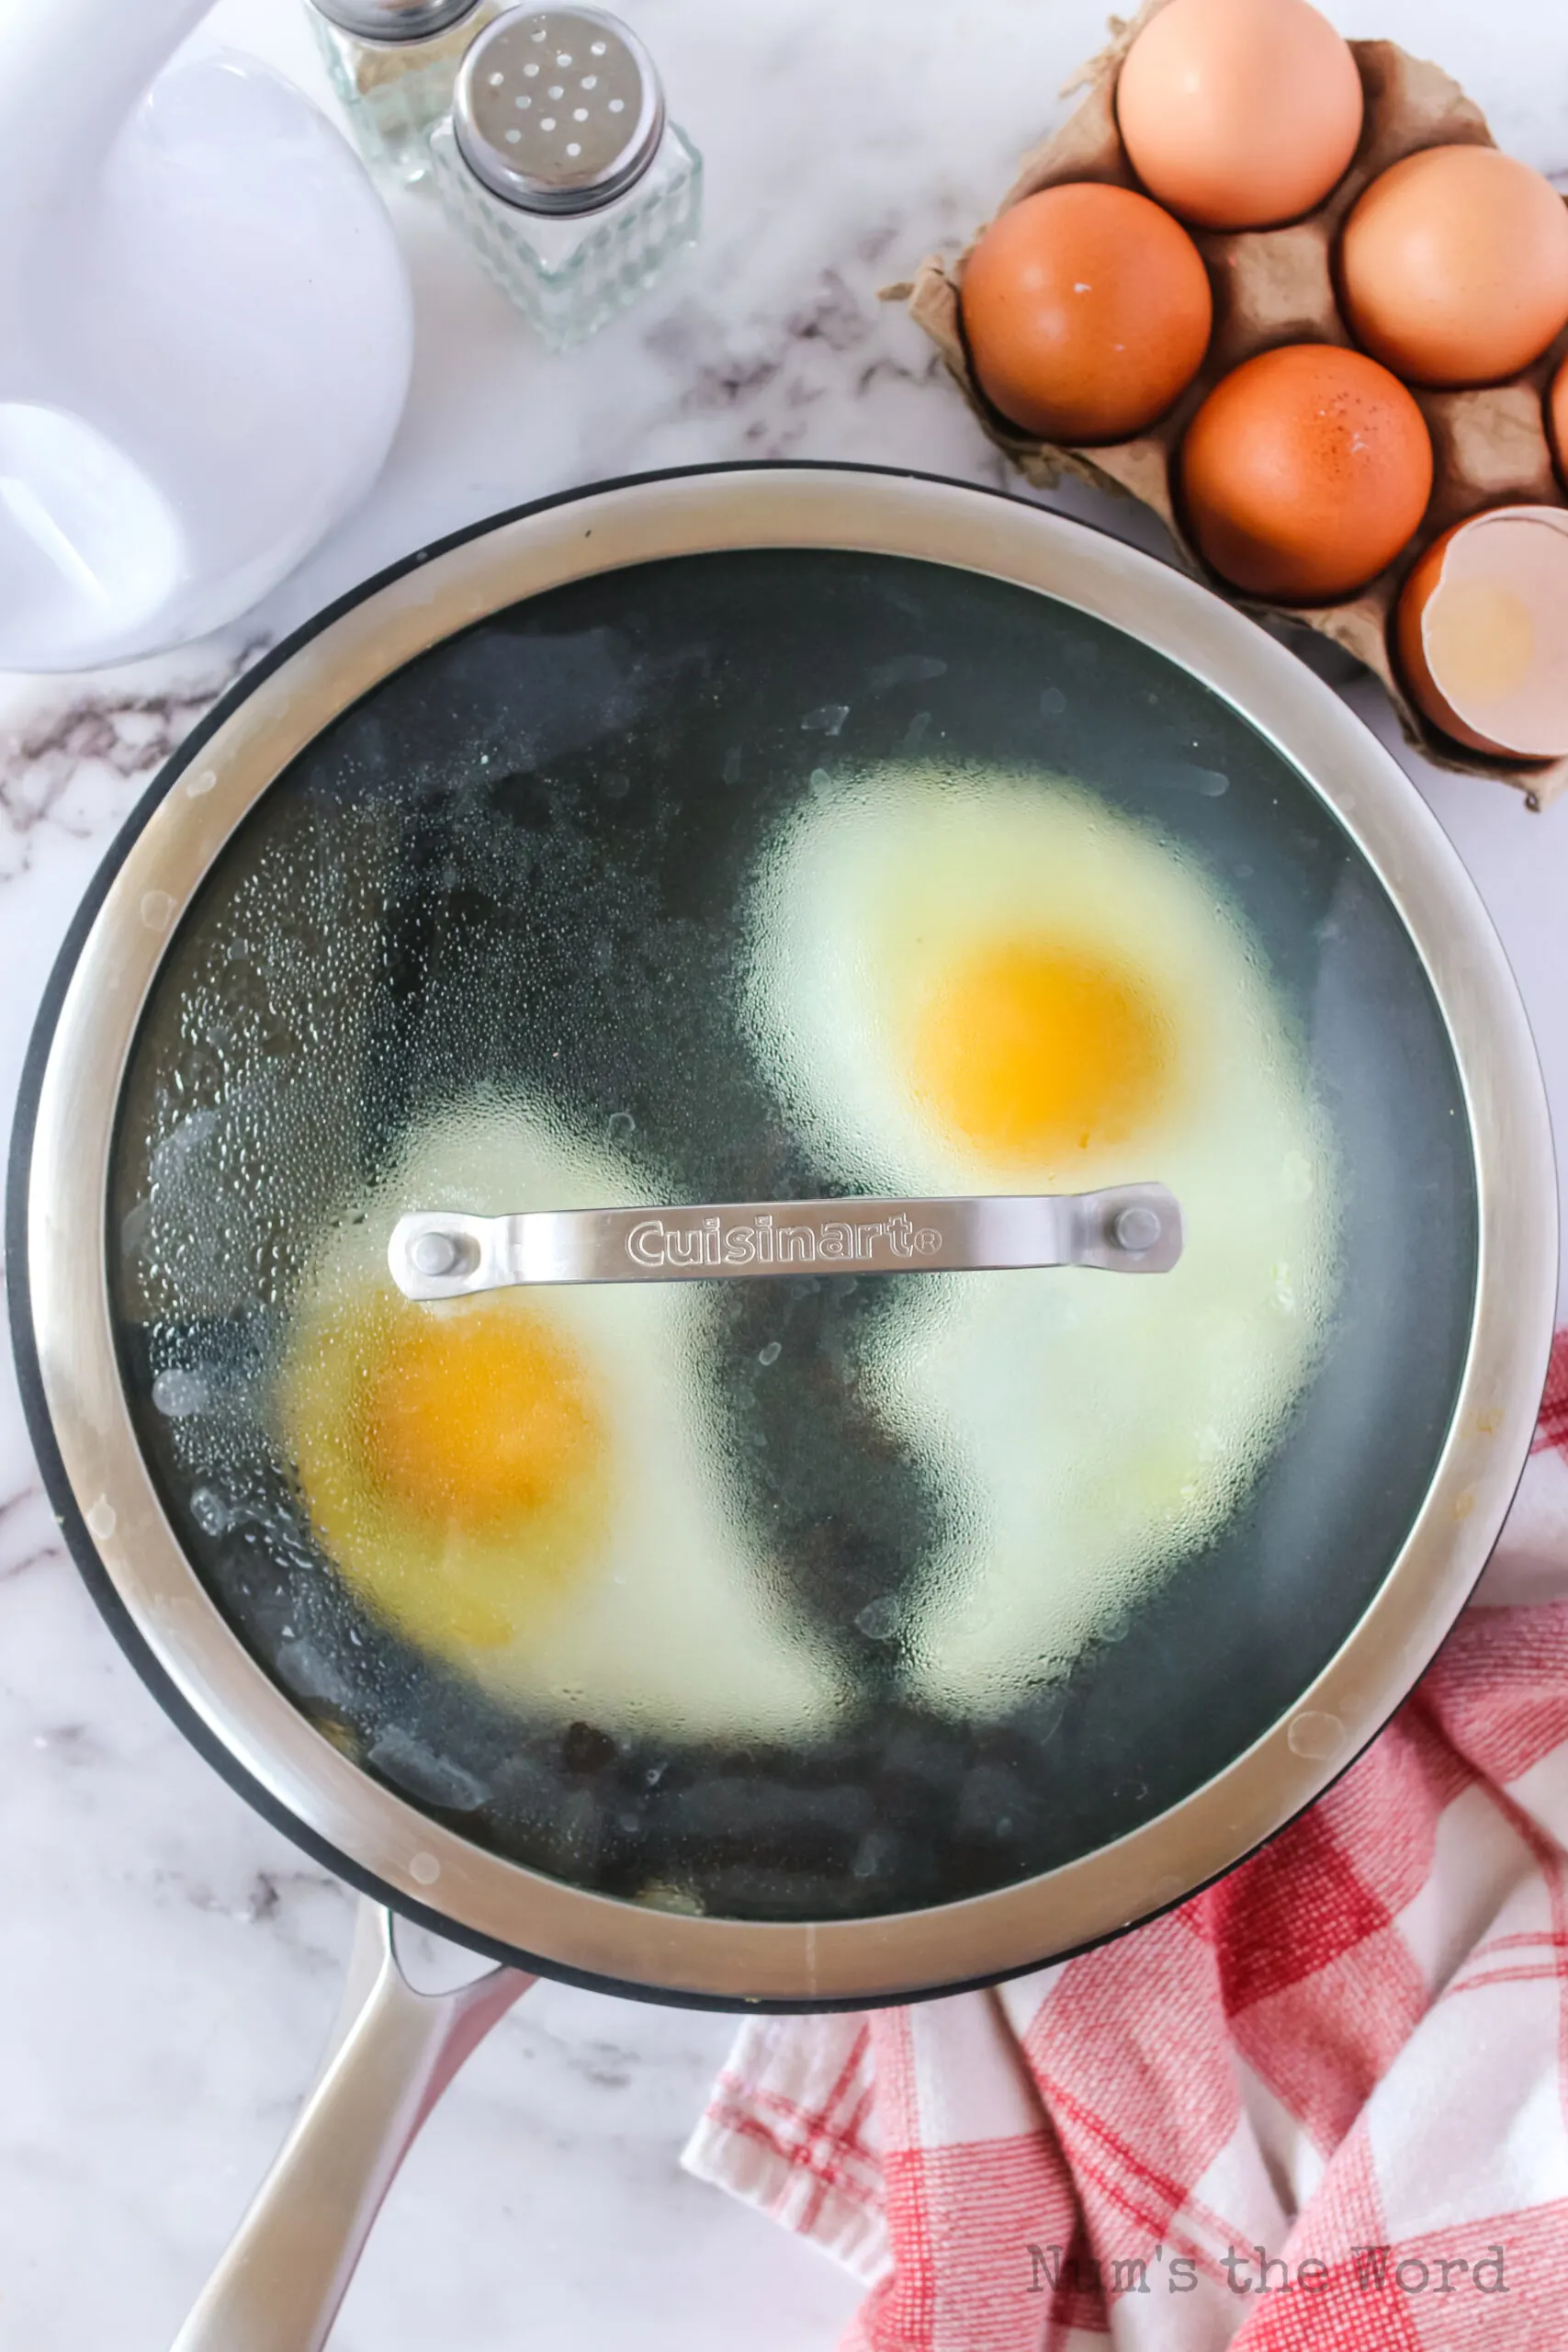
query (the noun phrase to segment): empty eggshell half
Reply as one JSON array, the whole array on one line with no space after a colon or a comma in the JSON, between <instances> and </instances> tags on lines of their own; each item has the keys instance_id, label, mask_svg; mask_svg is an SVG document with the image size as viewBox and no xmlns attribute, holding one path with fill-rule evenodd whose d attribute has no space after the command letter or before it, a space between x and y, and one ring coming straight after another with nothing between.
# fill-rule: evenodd
<instances>
[{"instance_id":1,"label":"empty eggshell half","mask_svg":"<svg viewBox=\"0 0 1568 2352\"><path fill-rule=\"evenodd\" d=\"M1395 651L1409 692L1432 724L1472 749L1517 758L1552 758L1568 754L1568 510L1549 506L1515 506L1486 511L1452 526L1423 552L1402 589L1394 621Z\"/></svg>"}]
</instances>

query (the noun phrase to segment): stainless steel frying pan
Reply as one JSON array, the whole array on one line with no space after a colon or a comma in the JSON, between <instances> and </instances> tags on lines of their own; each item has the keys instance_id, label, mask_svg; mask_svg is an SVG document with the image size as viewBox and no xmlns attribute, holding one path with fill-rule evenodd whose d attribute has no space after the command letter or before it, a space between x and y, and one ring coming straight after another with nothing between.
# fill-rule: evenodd
<instances>
[{"instance_id":1,"label":"stainless steel frying pan","mask_svg":"<svg viewBox=\"0 0 1568 2352\"><path fill-rule=\"evenodd\" d=\"M660 475L541 504L425 552L328 613L247 678L169 764L105 862L39 1015L16 1136L8 1257L17 1353L43 1474L82 1571L132 1660L190 1738L256 1807L370 1898L502 1963L479 1987L428 2002L402 1984L381 1911L364 2005L184 2346L247 2352L320 2342L396 2158L466 2052L536 1971L696 2005L794 2007L903 2000L1014 1973L1128 1928L1222 1872L1313 1799L1382 1724L1439 1645L1486 1560L1527 1455L1549 1349L1556 1241L1551 1147L1540 1074L1510 973L1458 859L1399 769L1320 681L1246 617L1151 559L1025 503L908 474L806 465ZM930 1464L879 1419L854 1372L879 1318L972 1283L1024 1283L1045 1321L1088 1296L1197 1296L1204 1215L1157 1164L1120 1168L1112 1198L852 1199L759 1075L737 1008L746 899L768 843L815 793L932 764L1071 786L1209 881L1247 938L1331 1136L1340 1257L1337 1302L1309 1379L1228 1515L1066 1657L1023 1657L1003 1698L967 1710L927 1703L899 1626L946 1505ZM693 1413L728 1499L739 1581L765 1540L773 1621L851 1696L809 1736L578 1690L507 1687L358 1589L281 1432L276 1400L310 1283L326 1249L361 1250L389 1300L532 1296L540 1278L632 1317L653 1297L699 1302ZM472 1103L546 1105L544 1132L601 1138L636 1193L475 1191L440 1140ZM804 1237L771 1269L756 1254L782 1224Z\"/></svg>"}]
</instances>

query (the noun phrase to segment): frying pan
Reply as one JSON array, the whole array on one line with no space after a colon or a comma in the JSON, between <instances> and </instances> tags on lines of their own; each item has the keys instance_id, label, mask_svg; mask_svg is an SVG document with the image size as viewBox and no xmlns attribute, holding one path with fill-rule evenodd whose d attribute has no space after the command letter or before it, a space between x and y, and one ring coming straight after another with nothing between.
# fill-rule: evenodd
<instances>
[{"instance_id":1,"label":"frying pan","mask_svg":"<svg viewBox=\"0 0 1568 2352\"><path fill-rule=\"evenodd\" d=\"M67 942L38 1021L15 1136L7 1253L16 1340L34 1444L80 1570L133 1663L189 1738L257 1809L369 1898L349 2018L311 2105L181 2344L236 2352L321 2342L395 2163L456 2065L535 1973L694 2006L798 2008L899 2001L1001 1978L1126 1929L1223 1872L1313 1799L1375 1733L1427 1664L1486 1561L1526 1458L1550 1350L1556 1203L1543 1089L1512 976L1459 861L1401 771L1325 687L1256 625L1175 571L1074 522L974 488L877 469L764 466L649 476L539 503L423 552L335 606L250 673L172 760L112 849ZM764 845L835 773L930 763L1068 778L1207 877L1251 936L1332 1131L1340 1274L1332 1321L1287 1424L1228 1517L1064 1667L1025 1674L1006 1706L933 1711L887 1668L886 1611L938 1509L920 1464L873 1424L843 1367L911 1271L711 1283L701 1413L747 1523L770 1528L782 1606L828 1648L859 1700L810 1740L740 1723L596 1722L592 1690L540 1712L431 1654L339 1577L267 1414L312 1248L340 1225L419 1243L429 1281L463 1285L501 1245L467 1210L595 1210L589 1199L432 1200L389 1179L406 1140L463 1102L531 1100L661 1170L668 1231L696 1232L716 1203L758 1216L837 1192L738 1042L738 911ZM499 1963L455 1994L416 1995L397 1964L392 1913ZM1031 1284L1117 1283L1116 1202L1069 1247L1103 1270L1031 1272ZM997 1202L958 1217L979 1265ZM941 1202L915 1223L943 1247Z\"/></svg>"}]
</instances>

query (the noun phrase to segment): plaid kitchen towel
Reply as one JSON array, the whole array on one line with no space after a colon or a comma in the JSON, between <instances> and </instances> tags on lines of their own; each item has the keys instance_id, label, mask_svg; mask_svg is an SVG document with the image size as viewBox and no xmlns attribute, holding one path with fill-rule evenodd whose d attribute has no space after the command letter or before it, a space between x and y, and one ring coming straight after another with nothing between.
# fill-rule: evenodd
<instances>
[{"instance_id":1,"label":"plaid kitchen towel","mask_svg":"<svg viewBox=\"0 0 1568 2352\"><path fill-rule=\"evenodd\" d=\"M1175 1912L1104 1948L991 1991L868 2015L748 2021L683 2161L846 2263L870 2289L843 2352L1555 2352L1568 2342L1568 1331L1559 1335L1536 1445L1506 1530L1472 1603L1402 1713L1336 1786L1254 1859Z\"/></svg>"}]
</instances>

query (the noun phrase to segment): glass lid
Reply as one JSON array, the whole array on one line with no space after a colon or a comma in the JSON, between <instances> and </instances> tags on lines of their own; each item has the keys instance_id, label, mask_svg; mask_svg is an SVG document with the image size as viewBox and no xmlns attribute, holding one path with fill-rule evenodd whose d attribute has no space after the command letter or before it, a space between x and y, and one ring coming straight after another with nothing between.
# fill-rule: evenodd
<instances>
[{"instance_id":1,"label":"glass lid","mask_svg":"<svg viewBox=\"0 0 1568 2352\"><path fill-rule=\"evenodd\" d=\"M424 652L359 700L283 773L233 833L169 945L144 1011L121 1092L107 1230L113 1317L140 1441L180 1542L231 1628L294 1705L369 1774L473 1842L571 1886L671 1911L750 1921L838 1920L911 1910L1009 1886L1098 1850L1199 1790L1290 1712L1376 1595L1431 1483L1465 1363L1476 1285L1476 1186L1463 1097L1442 1016L1401 920L1346 831L1279 751L1179 666L1067 605L1009 582L907 558L793 548L639 562L533 596ZM525 1284L434 1300L405 1297L388 1267L393 1229L411 1212L643 1211L755 1203L792 1241L763 1278ZM1185 1247L1170 1270L884 1271L854 1200L1068 1193L1162 1182L1179 1201ZM840 1217L789 1218L806 1200L843 1201Z\"/></svg>"}]
</instances>

